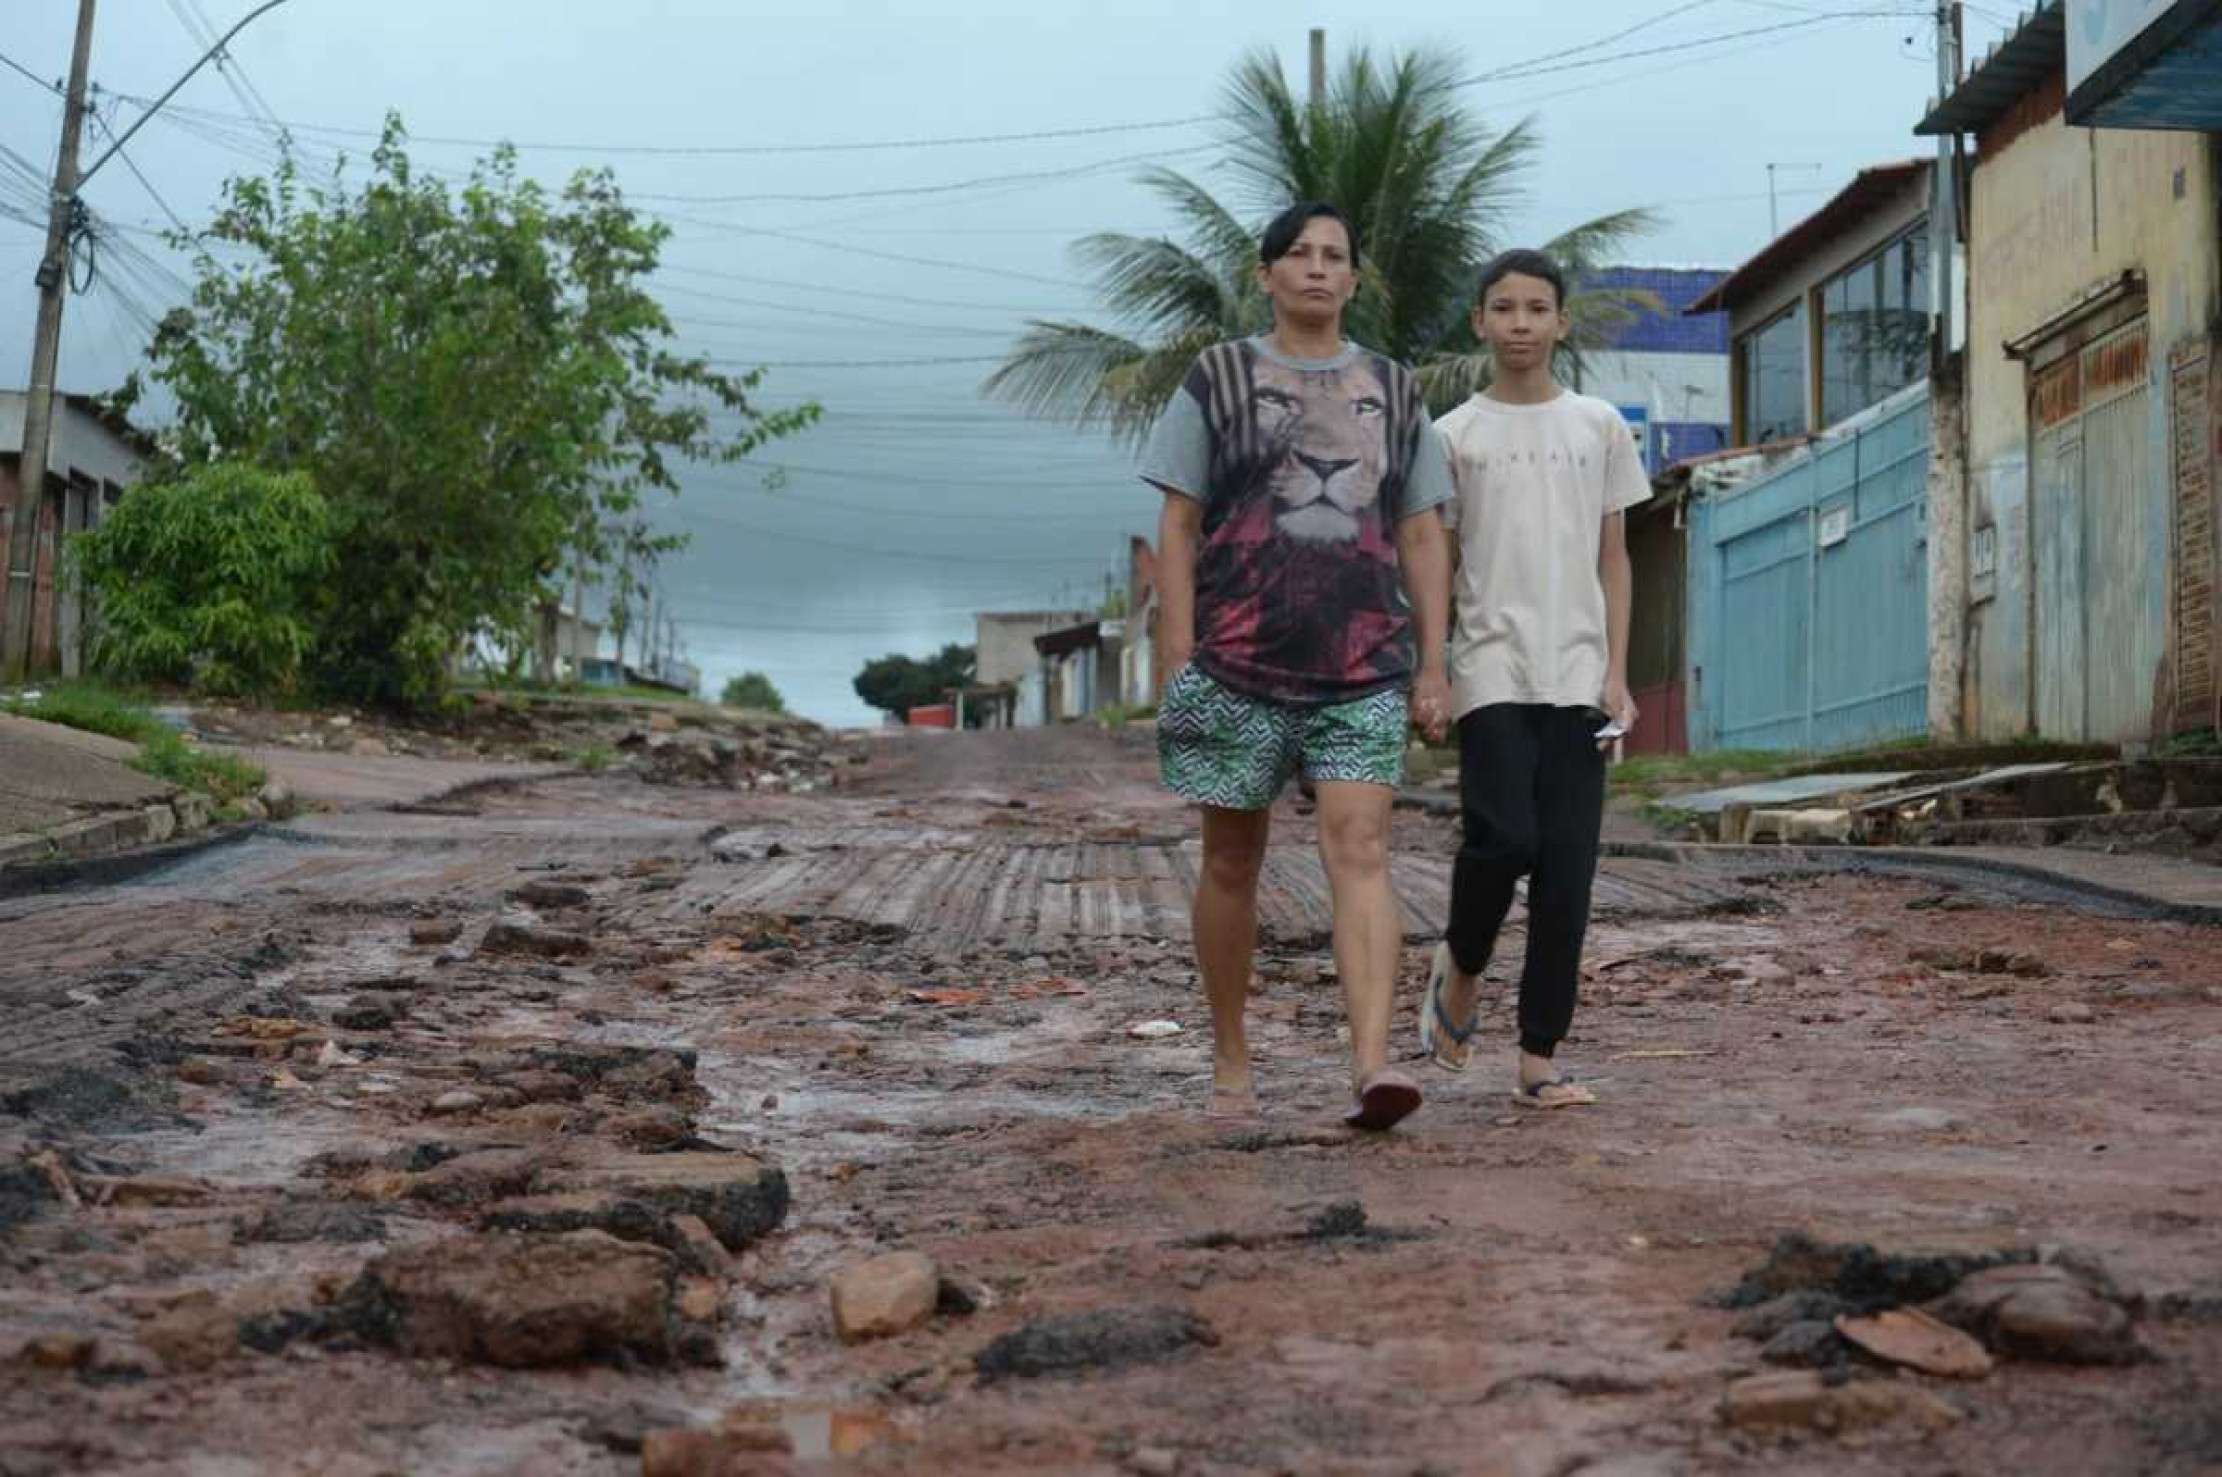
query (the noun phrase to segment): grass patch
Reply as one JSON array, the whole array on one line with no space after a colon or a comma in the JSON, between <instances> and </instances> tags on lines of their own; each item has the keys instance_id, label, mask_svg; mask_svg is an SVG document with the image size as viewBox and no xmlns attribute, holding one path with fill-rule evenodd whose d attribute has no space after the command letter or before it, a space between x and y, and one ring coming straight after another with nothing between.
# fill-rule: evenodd
<instances>
[{"instance_id":1,"label":"grass patch","mask_svg":"<svg viewBox=\"0 0 2222 1477\"><path fill-rule=\"evenodd\" d=\"M1633 756L1612 767L1608 774L1614 790L1656 793L1666 785L1718 781L1732 776L1759 778L1773 777L1793 771L1811 763L1808 755L1792 751L1733 749L1690 754Z\"/></svg>"},{"instance_id":2,"label":"grass patch","mask_svg":"<svg viewBox=\"0 0 2222 1477\"><path fill-rule=\"evenodd\" d=\"M211 796L221 808L237 809L240 802L259 793L267 777L262 769L235 757L199 750L153 715L139 695L95 681L77 680L39 687L35 698L19 695L0 700L0 710L137 744L140 752L128 762L130 767L153 778Z\"/></svg>"},{"instance_id":3,"label":"grass patch","mask_svg":"<svg viewBox=\"0 0 2222 1477\"><path fill-rule=\"evenodd\" d=\"M209 795L222 805L235 804L253 796L263 787L266 777L263 769L232 756L205 752L185 742L178 734L164 730L143 741L139 755L130 762L132 768L160 780Z\"/></svg>"},{"instance_id":4,"label":"grass patch","mask_svg":"<svg viewBox=\"0 0 2222 1477\"><path fill-rule=\"evenodd\" d=\"M1108 729L1119 729L1130 723L1154 718L1158 711L1155 705L1140 705L1134 706L1112 705L1098 711L1097 718L1101 725Z\"/></svg>"},{"instance_id":5,"label":"grass patch","mask_svg":"<svg viewBox=\"0 0 2222 1477\"><path fill-rule=\"evenodd\" d=\"M77 680L35 688L36 696L14 695L0 700L0 710L19 716L87 731L134 743L145 743L169 731L135 694L94 681Z\"/></svg>"},{"instance_id":6,"label":"grass patch","mask_svg":"<svg viewBox=\"0 0 2222 1477\"><path fill-rule=\"evenodd\" d=\"M615 751L609 744L594 742L577 749L572 756L573 764L589 773L598 773L608 768L615 758Z\"/></svg>"},{"instance_id":7,"label":"grass patch","mask_svg":"<svg viewBox=\"0 0 2222 1477\"><path fill-rule=\"evenodd\" d=\"M1641 818L1654 828L1670 836L1702 836L1701 818L1698 813L1653 800L1643 805L1638 812Z\"/></svg>"},{"instance_id":8,"label":"grass patch","mask_svg":"<svg viewBox=\"0 0 2222 1477\"><path fill-rule=\"evenodd\" d=\"M2222 757L2222 730L2209 728L2174 736L2155 745L2152 752L2155 758L2203 758Z\"/></svg>"}]
</instances>

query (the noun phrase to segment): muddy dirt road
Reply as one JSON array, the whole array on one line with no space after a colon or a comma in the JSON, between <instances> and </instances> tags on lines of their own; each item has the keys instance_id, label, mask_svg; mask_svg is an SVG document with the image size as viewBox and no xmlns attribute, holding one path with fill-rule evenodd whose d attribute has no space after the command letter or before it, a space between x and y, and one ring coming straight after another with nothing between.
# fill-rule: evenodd
<instances>
[{"instance_id":1,"label":"muddy dirt road","mask_svg":"<svg viewBox=\"0 0 2222 1477\"><path fill-rule=\"evenodd\" d=\"M2222 1466L2222 936L1967 886L1608 862L1571 1063L1605 1099L1597 1109L1521 1114L1508 1102L1509 1009L1492 1007L1505 1058L1426 1076L1427 1108L1391 1137L1340 1131L1340 1009L1308 819L1285 802L1269 867L1255 1014L1264 1123L1206 1122L1204 1020L1185 945L1187 817L1153 789L1145 735L1063 732L904 740L815 795L654 787L622 774L552 778L419 811L309 817L125 883L0 903L0 1473L1460 1473L1616 1477L1711 1473L2193 1473ZM1399 813L1395 870L1411 925L1400 1041L1444 896L1451 823ZM1980 1357L1988 1375L1946 1379L1856 1350L1832 1321L1938 1298L1960 1333L1916 1321L1930 1366Z\"/></svg>"}]
</instances>

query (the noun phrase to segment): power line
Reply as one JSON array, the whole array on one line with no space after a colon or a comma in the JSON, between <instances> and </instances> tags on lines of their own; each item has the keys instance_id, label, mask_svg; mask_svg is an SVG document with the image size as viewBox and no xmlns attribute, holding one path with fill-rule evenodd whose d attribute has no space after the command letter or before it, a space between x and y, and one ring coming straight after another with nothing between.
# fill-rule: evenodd
<instances>
[{"instance_id":1,"label":"power line","mask_svg":"<svg viewBox=\"0 0 2222 1477\"><path fill-rule=\"evenodd\" d=\"M838 294L845 297L892 302L912 306L942 307L964 311L1005 311L1029 313L1091 312L1090 306L1026 306L853 289L791 279L758 276L669 263L660 263L657 272L748 284ZM672 288L677 291L711 300L725 300L721 295L685 288Z\"/></svg>"},{"instance_id":2,"label":"power line","mask_svg":"<svg viewBox=\"0 0 2222 1477\"><path fill-rule=\"evenodd\" d=\"M130 156L119 147L117 153L120 160L181 234L195 234ZM88 115L103 134L113 141L116 136L98 110L89 110Z\"/></svg>"},{"instance_id":3,"label":"power line","mask_svg":"<svg viewBox=\"0 0 2222 1477\"><path fill-rule=\"evenodd\" d=\"M1749 28L1601 57L1565 61L1539 67L1530 61L1471 75L1446 85L1452 88L1466 88L1491 82L1552 74L1689 51L1732 41L1809 28L1832 21L1859 18L1882 18L1903 19L1922 12L1899 8L1815 12L1800 19Z\"/></svg>"},{"instance_id":4,"label":"power line","mask_svg":"<svg viewBox=\"0 0 2222 1477\"><path fill-rule=\"evenodd\" d=\"M57 96L64 95L64 88L50 80L41 78L23 64L0 51L0 65L4 65L35 85Z\"/></svg>"},{"instance_id":5,"label":"power line","mask_svg":"<svg viewBox=\"0 0 2222 1477\"><path fill-rule=\"evenodd\" d=\"M706 362L717 367L755 369L833 368L838 369L890 369L969 364L999 364L1005 359L1003 355L951 355L877 359L762 360L728 357L709 357Z\"/></svg>"},{"instance_id":6,"label":"power line","mask_svg":"<svg viewBox=\"0 0 2222 1477\"><path fill-rule=\"evenodd\" d=\"M987 134L913 137L892 139L753 145L653 145L540 141L409 133L410 142L444 146L487 148L508 147L521 151L663 157L740 157L909 150L1058 140L1184 128L1223 120L1210 114L1177 118ZM338 137L380 138L382 130L276 120L289 131ZM225 115L207 109L180 109L188 113L219 119Z\"/></svg>"},{"instance_id":7,"label":"power line","mask_svg":"<svg viewBox=\"0 0 2222 1477\"><path fill-rule=\"evenodd\" d=\"M950 567L981 565L1034 565L1065 563L1103 563L1101 555L992 555L976 553L934 552L850 543L823 539L779 529L768 529L747 525L720 522L724 527L775 542L786 542L881 558L918 560Z\"/></svg>"},{"instance_id":8,"label":"power line","mask_svg":"<svg viewBox=\"0 0 2222 1477\"><path fill-rule=\"evenodd\" d=\"M751 227L678 215L668 215L663 218L731 234L771 237L819 249L908 264L941 268L997 278L1086 290L1088 285L1070 279L901 253L892 253L768 227Z\"/></svg>"},{"instance_id":9,"label":"power line","mask_svg":"<svg viewBox=\"0 0 2222 1477\"><path fill-rule=\"evenodd\" d=\"M822 203L875 198L914 197L958 192L1003 184L1039 182L1071 178L1135 164L1181 157L1219 150L1219 144L1208 144L1174 150L1132 154L1081 165L976 177L965 180L924 185L832 192L765 192L717 195L646 193L628 195L628 199L704 204L771 203L775 202Z\"/></svg>"}]
</instances>

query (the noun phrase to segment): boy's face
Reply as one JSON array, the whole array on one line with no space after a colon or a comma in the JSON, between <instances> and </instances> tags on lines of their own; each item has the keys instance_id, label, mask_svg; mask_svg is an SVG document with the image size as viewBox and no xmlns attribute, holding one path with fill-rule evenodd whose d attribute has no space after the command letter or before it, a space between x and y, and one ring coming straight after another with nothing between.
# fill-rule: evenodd
<instances>
[{"instance_id":1,"label":"boy's face","mask_svg":"<svg viewBox=\"0 0 2222 1477\"><path fill-rule=\"evenodd\" d=\"M1473 313L1472 325L1477 337L1489 346L1496 362L1505 369L1525 370L1548 365L1555 347L1566 338L1571 325L1553 285L1545 279L1515 272L1509 273L1489 286Z\"/></svg>"},{"instance_id":2,"label":"boy's face","mask_svg":"<svg viewBox=\"0 0 2222 1477\"><path fill-rule=\"evenodd\" d=\"M1357 288L1357 273L1352 261L1349 236L1343 223L1330 217L1312 217L1288 251L1275 261L1259 265L1259 280L1279 318L1307 325L1320 325L1336 321Z\"/></svg>"}]
</instances>

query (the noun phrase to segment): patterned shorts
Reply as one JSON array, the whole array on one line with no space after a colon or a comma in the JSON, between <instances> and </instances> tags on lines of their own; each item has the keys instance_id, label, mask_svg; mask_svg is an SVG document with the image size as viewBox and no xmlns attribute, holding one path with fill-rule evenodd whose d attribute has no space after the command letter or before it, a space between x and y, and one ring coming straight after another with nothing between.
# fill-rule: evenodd
<instances>
[{"instance_id":1,"label":"patterned shorts","mask_svg":"<svg viewBox=\"0 0 2222 1477\"><path fill-rule=\"evenodd\" d=\"M1299 773L1313 781L1352 781L1394 787L1402 782L1408 725L1407 695L1397 688L1342 703L1315 707L1277 703L1234 692L1191 664L1176 672L1163 692L1157 728L1162 777L1168 787L1189 801L1238 811L1268 808L1292 775Z\"/></svg>"}]
</instances>

